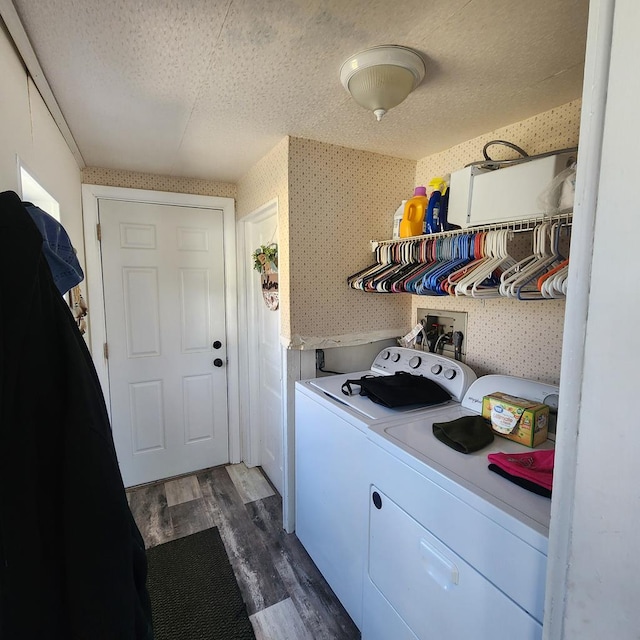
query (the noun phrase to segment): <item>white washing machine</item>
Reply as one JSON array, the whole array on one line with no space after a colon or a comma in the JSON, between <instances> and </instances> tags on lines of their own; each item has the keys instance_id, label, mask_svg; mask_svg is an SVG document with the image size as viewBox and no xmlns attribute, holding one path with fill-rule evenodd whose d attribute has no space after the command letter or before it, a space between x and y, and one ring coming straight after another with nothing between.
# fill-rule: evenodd
<instances>
[{"instance_id":1,"label":"white washing machine","mask_svg":"<svg viewBox=\"0 0 640 640\"><path fill-rule=\"evenodd\" d=\"M368 541L368 498L370 479L366 457L368 432L375 425L394 424L411 416L415 418L448 406L457 407L472 381L476 379L475 373L463 363L435 354L397 347L392 347L379 352L370 370L303 381L296 384L295 410L296 414L295 442L296 534L358 627L362 630L363 618L362 613L365 560ZM359 395L345 396L341 387L347 379L357 379L365 375L389 375L398 371L405 371L435 380L452 395L451 401L438 407L408 407L389 409Z\"/></svg>"}]
</instances>

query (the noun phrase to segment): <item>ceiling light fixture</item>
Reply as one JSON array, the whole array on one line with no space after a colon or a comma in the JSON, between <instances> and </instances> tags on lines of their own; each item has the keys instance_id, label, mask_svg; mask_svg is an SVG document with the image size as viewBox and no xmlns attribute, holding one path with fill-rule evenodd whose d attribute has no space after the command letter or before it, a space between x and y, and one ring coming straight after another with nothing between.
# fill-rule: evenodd
<instances>
[{"instance_id":1,"label":"ceiling light fixture","mask_svg":"<svg viewBox=\"0 0 640 640\"><path fill-rule=\"evenodd\" d=\"M422 81L425 75L425 65L421 56L412 49L396 45L386 45L376 47L357 53L344 62L340 70L340 77L342 84L358 104L374 113L379 122L387 111L403 102L407 97Z\"/></svg>"}]
</instances>

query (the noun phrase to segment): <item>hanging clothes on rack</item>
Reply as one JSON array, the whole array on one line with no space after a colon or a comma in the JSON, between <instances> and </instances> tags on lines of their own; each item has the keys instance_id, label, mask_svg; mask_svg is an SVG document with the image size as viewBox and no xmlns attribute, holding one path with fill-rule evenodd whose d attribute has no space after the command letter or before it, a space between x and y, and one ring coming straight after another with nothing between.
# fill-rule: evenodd
<instances>
[{"instance_id":1,"label":"hanging clothes on rack","mask_svg":"<svg viewBox=\"0 0 640 640\"><path fill-rule=\"evenodd\" d=\"M4 241L0 257L0 545L0 637L15 640L115 640L153 640L150 603L146 589L146 559L144 543L131 514L119 470L105 403L91 357L56 283L43 249L42 233L15 192L0 193L0 234Z\"/></svg>"}]
</instances>

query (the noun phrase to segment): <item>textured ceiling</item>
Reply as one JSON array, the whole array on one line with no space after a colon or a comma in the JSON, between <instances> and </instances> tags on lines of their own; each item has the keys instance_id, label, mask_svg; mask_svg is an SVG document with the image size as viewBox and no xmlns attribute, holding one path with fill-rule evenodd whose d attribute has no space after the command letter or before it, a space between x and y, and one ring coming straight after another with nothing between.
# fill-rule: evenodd
<instances>
[{"instance_id":1,"label":"textured ceiling","mask_svg":"<svg viewBox=\"0 0 640 640\"><path fill-rule=\"evenodd\" d=\"M13 0L47 78L87 165L235 182L286 134L416 160L508 123L515 122L581 96L588 4L587 0L171 0ZM380 123L351 99L339 82L339 67L352 53L379 44L399 44L417 49L426 59L427 75L423 83L404 103L389 112Z\"/></svg>"}]
</instances>

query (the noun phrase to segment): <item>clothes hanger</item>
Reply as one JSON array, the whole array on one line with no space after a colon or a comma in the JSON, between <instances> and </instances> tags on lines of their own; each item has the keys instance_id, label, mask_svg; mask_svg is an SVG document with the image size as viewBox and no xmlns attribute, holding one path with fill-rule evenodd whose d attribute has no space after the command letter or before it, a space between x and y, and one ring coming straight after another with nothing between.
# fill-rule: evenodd
<instances>
[{"instance_id":1,"label":"clothes hanger","mask_svg":"<svg viewBox=\"0 0 640 640\"><path fill-rule=\"evenodd\" d=\"M442 289L441 284L450 273L469 261L469 246L470 236L466 235L460 235L436 239L437 261L433 268L424 274L422 281L416 285L416 292L420 295L445 295L448 293Z\"/></svg>"},{"instance_id":2,"label":"clothes hanger","mask_svg":"<svg viewBox=\"0 0 640 640\"><path fill-rule=\"evenodd\" d=\"M511 287L515 284L527 280L531 277L531 272L537 273L538 267L544 259L548 257L548 252L546 240L550 232L550 223L545 222L536 226L533 231L532 244L532 254L519 261L503 272L499 289L501 295L507 297L516 297L516 289Z\"/></svg>"},{"instance_id":3,"label":"clothes hanger","mask_svg":"<svg viewBox=\"0 0 640 640\"><path fill-rule=\"evenodd\" d=\"M564 287L568 273L568 268L569 260L565 260L563 264L564 266L559 267L555 273L543 282L541 290L543 297L548 298L561 298L566 297L566 288Z\"/></svg>"},{"instance_id":4,"label":"clothes hanger","mask_svg":"<svg viewBox=\"0 0 640 640\"><path fill-rule=\"evenodd\" d=\"M483 235L482 241L481 258L474 264L474 268L470 270L456 283L455 292L456 296L470 295L471 288L475 280L479 277L483 279L487 276L487 267L495 257L494 252L494 235L491 231L487 231Z\"/></svg>"},{"instance_id":5,"label":"clothes hanger","mask_svg":"<svg viewBox=\"0 0 640 640\"><path fill-rule=\"evenodd\" d=\"M556 266L551 269L544 274L539 277L536 285L538 289L544 297L555 297L552 295L553 289L553 285L545 287L546 282L559 272L561 270L568 266L570 260L565 259Z\"/></svg>"},{"instance_id":6,"label":"clothes hanger","mask_svg":"<svg viewBox=\"0 0 640 640\"><path fill-rule=\"evenodd\" d=\"M391 262L392 248L388 245L380 245L375 249L376 259L376 263L371 265L347 278L348 285L355 289L365 290L364 284L367 279L374 276L378 272L382 271Z\"/></svg>"},{"instance_id":7,"label":"clothes hanger","mask_svg":"<svg viewBox=\"0 0 640 640\"><path fill-rule=\"evenodd\" d=\"M425 262L422 269L414 273L414 275L406 281L405 288L406 291L415 294L417 288L421 282L425 274L437 265L437 254L436 239L432 238L427 238L423 248Z\"/></svg>"},{"instance_id":8,"label":"clothes hanger","mask_svg":"<svg viewBox=\"0 0 640 640\"><path fill-rule=\"evenodd\" d=\"M417 262L411 265L411 269L405 272L399 277L395 279L391 286L392 292L411 292L407 288L408 284L419 275L421 276L428 267L427 263L429 251L429 240L423 238L417 242L416 246Z\"/></svg>"},{"instance_id":9,"label":"clothes hanger","mask_svg":"<svg viewBox=\"0 0 640 640\"><path fill-rule=\"evenodd\" d=\"M461 267L453 272L447 277L447 281L442 285L444 290L450 295L456 295L455 290L457 285L464 277L484 259L484 244L486 232L473 233L470 237L470 261Z\"/></svg>"},{"instance_id":10,"label":"clothes hanger","mask_svg":"<svg viewBox=\"0 0 640 640\"><path fill-rule=\"evenodd\" d=\"M462 266L467 265L473 258L472 243L473 235L460 235L452 239L452 247L453 251L452 256L447 262L443 263L437 271L432 272L429 276L427 284L432 291L437 295L446 295L449 293L447 289L449 275L459 270Z\"/></svg>"},{"instance_id":11,"label":"clothes hanger","mask_svg":"<svg viewBox=\"0 0 640 640\"><path fill-rule=\"evenodd\" d=\"M401 292L403 283L408 276L412 274L423 265L419 262L422 254L424 244L422 240L410 240L405 243L406 246L398 257L404 260L396 268L380 275L375 283L376 290L380 292Z\"/></svg>"},{"instance_id":12,"label":"clothes hanger","mask_svg":"<svg viewBox=\"0 0 640 640\"><path fill-rule=\"evenodd\" d=\"M473 287L482 284L486 284L487 279L492 277L493 272L501 263L505 259L506 247L503 252L501 248L504 236L506 244L506 236L500 231L493 230L483 233L483 247L481 252L482 258L472 264L473 268L466 273L456 284L454 293L458 296L468 296L472 295Z\"/></svg>"},{"instance_id":13,"label":"clothes hanger","mask_svg":"<svg viewBox=\"0 0 640 640\"><path fill-rule=\"evenodd\" d=\"M432 260L430 261L429 268L424 271L420 280L415 283L415 288L414 292L418 295L431 295L431 290L426 285L425 281L431 273L439 269L443 260L443 250L446 255L447 248L442 246L445 242L445 238L434 238L430 240L431 256Z\"/></svg>"},{"instance_id":14,"label":"clothes hanger","mask_svg":"<svg viewBox=\"0 0 640 640\"><path fill-rule=\"evenodd\" d=\"M382 292L398 293L403 292L402 284L407 275L412 273L417 269L421 267L421 240L411 240L406 242L401 256L403 262L397 270L387 275L379 287Z\"/></svg>"},{"instance_id":15,"label":"clothes hanger","mask_svg":"<svg viewBox=\"0 0 640 640\"><path fill-rule=\"evenodd\" d=\"M533 263L511 284L510 293L520 300L535 300L543 298L541 291L537 287L537 282L538 278L564 259L559 252L559 234L562 223L553 223L541 236L541 250L539 259Z\"/></svg>"},{"instance_id":16,"label":"clothes hanger","mask_svg":"<svg viewBox=\"0 0 640 640\"><path fill-rule=\"evenodd\" d=\"M473 283L471 289L471 296L475 298L493 298L500 297L500 280L502 273L516 262L508 252L508 241L510 233L508 230L498 230L493 232L495 240L493 250L495 254L495 258L490 264L485 267L486 271L491 270L489 276L483 280L476 278Z\"/></svg>"},{"instance_id":17,"label":"clothes hanger","mask_svg":"<svg viewBox=\"0 0 640 640\"><path fill-rule=\"evenodd\" d=\"M514 232L515 228L406 239L398 242L378 244L375 250L376 263L346 278L350 288L371 292L392 293L406 292L421 295L465 295L478 298L488 298L502 295L527 300L566 297L568 263L559 253L559 238L561 230L571 225L568 217L564 222L544 222L535 226L532 235L532 253L519 262L509 255L507 245Z\"/></svg>"}]
</instances>

